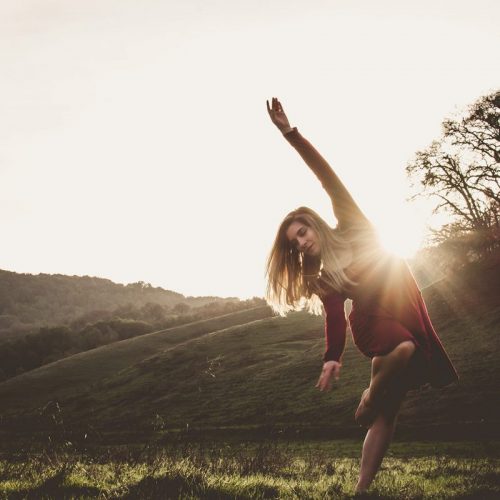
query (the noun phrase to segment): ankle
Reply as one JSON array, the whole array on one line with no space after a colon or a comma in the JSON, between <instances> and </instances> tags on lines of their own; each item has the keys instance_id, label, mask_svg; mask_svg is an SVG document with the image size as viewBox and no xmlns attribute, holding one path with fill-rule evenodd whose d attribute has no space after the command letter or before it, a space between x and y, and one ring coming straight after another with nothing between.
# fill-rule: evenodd
<instances>
[{"instance_id":1,"label":"ankle","mask_svg":"<svg viewBox=\"0 0 500 500\"><path fill-rule=\"evenodd\" d=\"M368 488L366 487L361 486L360 487L359 482L355 489L354 494L355 497L361 497L366 495L367 493Z\"/></svg>"},{"instance_id":2,"label":"ankle","mask_svg":"<svg viewBox=\"0 0 500 500\"><path fill-rule=\"evenodd\" d=\"M355 490L355 494L358 495L366 493L372 481L372 479L368 479L363 477L360 477L356 486Z\"/></svg>"}]
</instances>

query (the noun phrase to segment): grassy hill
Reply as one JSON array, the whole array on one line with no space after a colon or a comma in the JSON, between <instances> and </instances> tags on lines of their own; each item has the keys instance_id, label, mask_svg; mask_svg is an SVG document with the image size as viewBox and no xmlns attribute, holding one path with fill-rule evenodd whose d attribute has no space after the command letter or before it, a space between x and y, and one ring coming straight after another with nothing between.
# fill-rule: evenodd
<instances>
[{"instance_id":1,"label":"grassy hill","mask_svg":"<svg viewBox=\"0 0 500 500\"><path fill-rule=\"evenodd\" d=\"M159 331L107 345L68 357L15 377L0 384L0 397L7 403L2 407L11 412L17 409L31 409L43 406L50 402L85 391L114 374L174 346L181 346L190 340L208 333L235 325L251 322L270 315L270 309L264 306L191 323Z\"/></svg>"},{"instance_id":2,"label":"grassy hill","mask_svg":"<svg viewBox=\"0 0 500 500\"><path fill-rule=\"evenodd\" d=\"M320 370L323 347L323 319L303 313L294 313L285 318L273 317L248 322L228 316L225 323L182 327L133 339L70 358L0 384L0 397L3 402L3 420L7 428L24 428L37 425L40 406L57 397L66 425L82 428L90 425L105 431L127 432L131 430L214 428L281 428L285 432L309 429L329 429L333 432L357 431L352 417L361 392L369 382L370 364L348 341L341 378L330 394L321 393L314 388ZM499 264L491 263L487 265L475 265L435 284L423 291L431 316L443 342L461 377L460 383L440 390L425 389L413 392L404 406L400 421L406 427L427 435L438 432L441 437L467 432L471 436L493 436L500 423L497 380L500 373L499 335L500 313Z\"/></svg>"}]
</instances>

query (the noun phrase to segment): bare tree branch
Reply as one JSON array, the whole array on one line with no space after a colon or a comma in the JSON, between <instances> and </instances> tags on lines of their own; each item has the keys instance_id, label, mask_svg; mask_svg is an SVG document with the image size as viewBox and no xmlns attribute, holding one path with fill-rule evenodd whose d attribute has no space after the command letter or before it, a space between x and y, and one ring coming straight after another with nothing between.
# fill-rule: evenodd
<instances>
[{"instance_id":1,"label":"bare tree branch","mask_svg":"<svg viewBox=\"0 0 500 500\"><path fill-rule=\"evenodd\" d=\"M469 107L465 115L456 120L448 119L443 122L443 134L441 138L432 142L426 150L417 152L414 160L406 166L407 175L415 181L412 185L421 187L420 191L413 195L411 200L421 196L438 198L439 203L435 209L445 208L457 218L453 223L471 229L480 230L492 224L498 225L498 206L500 206L500 90L489 95L482 97Z\"/></svg>"}]
</instances>

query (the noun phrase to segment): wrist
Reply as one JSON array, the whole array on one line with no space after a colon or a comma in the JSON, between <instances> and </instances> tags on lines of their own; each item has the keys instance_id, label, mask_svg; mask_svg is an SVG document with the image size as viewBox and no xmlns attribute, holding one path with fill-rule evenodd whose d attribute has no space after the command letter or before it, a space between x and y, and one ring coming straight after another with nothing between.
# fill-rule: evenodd
<instances>
[{"instance_id":1,"label":"wrist","mask_svg":"<svg viewBox=\"0 0 500 500\"><path fill-rule=\"evenodd\" d=\"M280 129L280 132L284 135L286 135L291 132L297 129L295 128L297 127L293 127L289 126L288 127L284 127Z\"/></svg>"}]
</instances>

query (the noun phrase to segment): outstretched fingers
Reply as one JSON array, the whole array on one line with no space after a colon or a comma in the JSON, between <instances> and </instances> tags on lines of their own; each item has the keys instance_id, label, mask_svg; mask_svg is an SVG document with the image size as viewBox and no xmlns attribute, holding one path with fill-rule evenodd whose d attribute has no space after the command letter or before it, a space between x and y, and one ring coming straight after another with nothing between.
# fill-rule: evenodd
<instances>
[{"instance_id":1,"label":"outstretched fingers","mask_svg":"<svg viewBox=\"0 0 500 500\"><path fill-rule=\"evenodd\" d=\"M323 372L320 376L317 383L315 387L319 389L321 391L329 390L331 387L331 381L329 376L330 375L325 372Z\"/></svg>"},{"instance_id":2,"label":"outstretched fingers","mask_svg":"<svg viewBox=\"0 0 500 500\"><path fill-rule=\"evenodd\" d=\"M268 113L272 116L273 113L282 112L283 112L283 109L281 104L279 100L275 97L273 97L271 101L271 106L268 99L267 101L266 99L266 104Z\"/></svg>"},{"instance_id":3,"label":"outstretched fingers","mask_svg":"<svg viewBox=\"0 0 500 500\"><path fill-rule=\"evenodd\" d=\"M334 379L337 380L339 379L340 369L341 364L337 363L333 363L333 367L329 362L323 368L315 388L319 388L322 391L328 391L331 389L332 385Z\"/></svg>"}]
</instances>

